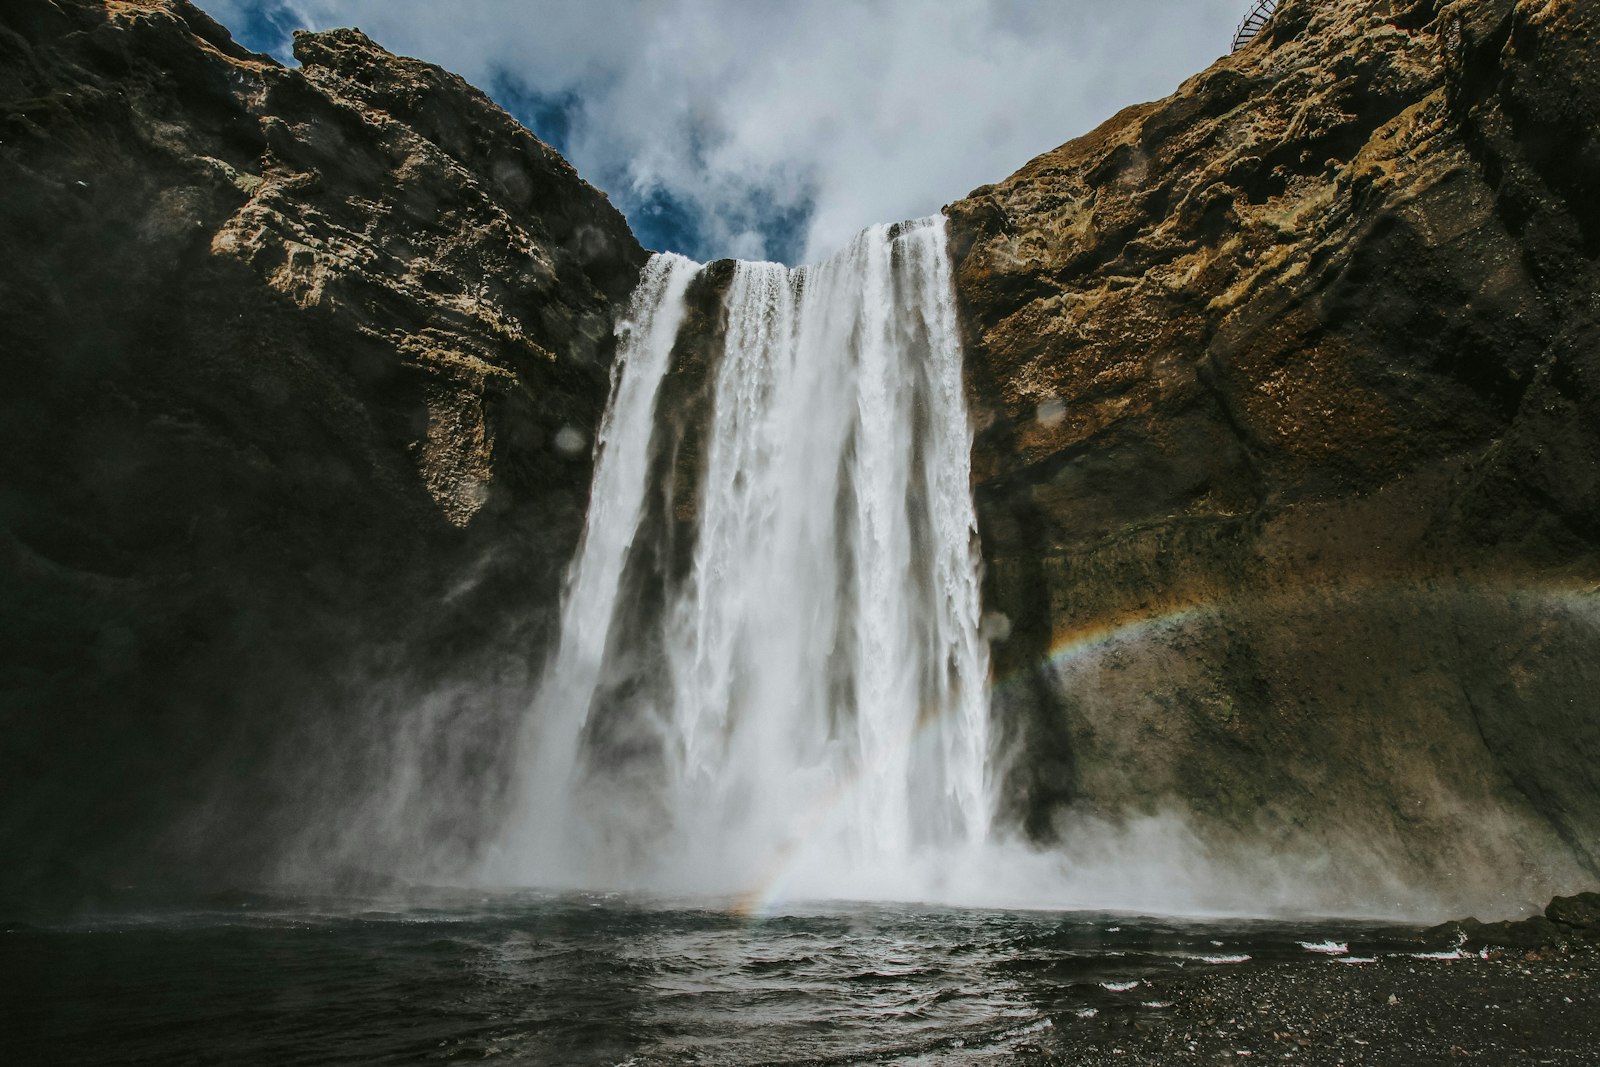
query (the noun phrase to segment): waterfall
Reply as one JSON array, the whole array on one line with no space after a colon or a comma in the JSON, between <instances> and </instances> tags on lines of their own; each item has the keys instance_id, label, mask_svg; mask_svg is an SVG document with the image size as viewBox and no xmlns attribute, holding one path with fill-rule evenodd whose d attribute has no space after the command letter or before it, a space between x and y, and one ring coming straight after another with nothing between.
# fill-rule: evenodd
<instances>
[{"instance_id":1,"label":"waterfall","mask_svg":"<svg viewBox=\"0 0 1600 1067\"><path fill-rule=\"evenodd\" d=\"M623 323L585 532L569 574L558 640L522 739L522 793L500 854L508 876L539 884L849 895L917 894L908 872L938 868L939 857L981 844L988 834L986 647L979 636L979 565L969 479L970 436L943 219L869 228L829 261L795 270L774 263L735 263L722 300L726 326L696 407L668 383L694 339L681 334L700 267L672 254L650 260Z\"/></svg>"}]
</instances>

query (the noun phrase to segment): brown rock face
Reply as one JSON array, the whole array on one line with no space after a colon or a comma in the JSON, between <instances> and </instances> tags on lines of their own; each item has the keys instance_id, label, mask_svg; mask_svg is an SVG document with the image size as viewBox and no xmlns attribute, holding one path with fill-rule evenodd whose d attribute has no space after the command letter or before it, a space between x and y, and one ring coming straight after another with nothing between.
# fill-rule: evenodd
<instances>
[{"instance_id":1,"label":"brown rock face","mask_svg":"<svg viewBox=\"0 0 1600 1067\"><path fill-rule=\"evenodd\" d=\"M1600 841L1600 159L1600 5L1588 0L1286 0L1266 34L1157 103L1135 107L950 208L979 437L975 462L990 608L1009 616L1012 636L995 647L1002 726L1021 747L1010 777L1013 813L1038 837L1070 832L1075 819L1179 812L1221 856L1247 843L1320 860L1353 887L1431 880L1447 900L1480 903L1502 889L1528 900L1596 875Z\"/></svg>"},{"instance_id":2,"label":"brown rock face","mask_svg":"<svg viewBox=\"0 0 1600 1067\"><path fill-rule=\"evenodd\" d=\"M200 881L270 874L298 849L353 866L384 865L432 840L470 849L478 812L494 804L524 666L534 664L586 506L592 434L605 400L614 316L645 256L618 213L566 163L475 90L438 68L390 55L354 30L300 36L296 71L244 50L185 0L15 0L0 10L0 444L6 459L0 474L0 735L0 780L30 783L0 798L5 887L126 882L187 869ZM400 804L407 780L435 782L426 811ZM489 700L461 701L455 683L467 680Z\"/></svg>"}]
</instances>

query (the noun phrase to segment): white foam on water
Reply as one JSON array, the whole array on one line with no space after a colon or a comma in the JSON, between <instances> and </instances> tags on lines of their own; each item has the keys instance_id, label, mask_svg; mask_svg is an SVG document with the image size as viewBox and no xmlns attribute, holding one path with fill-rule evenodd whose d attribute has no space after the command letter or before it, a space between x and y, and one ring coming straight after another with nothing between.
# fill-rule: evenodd
<instances>
[{"instance_id":1,"label":"white foam on water","mask_svg":"<svg viewBox=\"0 0 1600 1067\"><path fill-rule=\"evenodd\" d=\"M1334 941L1330 939L1322 942L1297 942L1301 947L1310 952L1331 955L1340 955L1348 953L1349 949L1348 944Z\"/></svg>"}]
</instances>

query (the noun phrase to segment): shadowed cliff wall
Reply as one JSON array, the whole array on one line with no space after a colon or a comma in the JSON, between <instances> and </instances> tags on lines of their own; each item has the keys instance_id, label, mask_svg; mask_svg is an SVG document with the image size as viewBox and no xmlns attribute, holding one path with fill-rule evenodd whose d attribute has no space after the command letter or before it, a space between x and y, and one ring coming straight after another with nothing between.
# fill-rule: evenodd
<instances>
[{"instance_id":1,"label":"shadowed cliff wall","mask_svg":"<svg viewBox=\"0 0 1600 1067\"><path fill-rule=\"evenodd\" d=\"M510 735L586 506L592 436L605 399L614 318L645 257L621 216L560 157L456 76L386 52L352 29L297 37L298 70L244 50L197 8L180 0L15 0L0 12L0 466L0 781L4 887L71 893L152 879L207 884L295 871L296 858L322 871L447 864L468 854L499 789Z\"/></svg>"}]
</instances>

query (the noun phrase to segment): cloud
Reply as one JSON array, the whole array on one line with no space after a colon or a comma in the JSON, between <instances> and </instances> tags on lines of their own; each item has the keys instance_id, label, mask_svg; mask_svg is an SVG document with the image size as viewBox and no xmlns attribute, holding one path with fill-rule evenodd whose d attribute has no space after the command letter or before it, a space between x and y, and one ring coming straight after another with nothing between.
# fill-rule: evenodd
<instances>
[{"instance_id":1,"label":"cloud","mask_svg":"<svg viewBox=\"0 0 1600 1067\"><path fill-rule=\"evenodd\" d=\"M1123 106L1161 96L1225 51L1244 0L940 0L786 0L592 0L582 4L497 0L451 5L411 0L201 0L201 5L255 46L286 53L285 27L356 25L393 51L439 63L482 87L567 154L585 177L611 194L648 245L658 239L700 259L724 256L814 260L838 247L863 225L929 214L978 185L1001 179L1030 158L1088 130Z\"/></svg>"}]
</instances>

